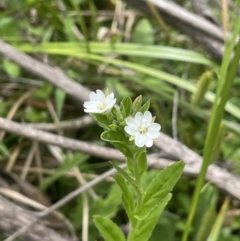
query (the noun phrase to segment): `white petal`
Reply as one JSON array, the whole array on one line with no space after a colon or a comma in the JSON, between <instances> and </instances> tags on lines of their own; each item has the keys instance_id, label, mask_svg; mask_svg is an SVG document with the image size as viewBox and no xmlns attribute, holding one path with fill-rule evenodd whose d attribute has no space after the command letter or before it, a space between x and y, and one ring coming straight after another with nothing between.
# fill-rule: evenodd
<instances>
[{"instance_id":1,"label":"white petal","mask_svg":"<svg viewBox=\"0 0 240 241\"><path fill-rule=\"evenodd\" d=\"M102 113L102 111L96 108L87 108L83 110L87 113Z\"/></svg>"},{"instance_id":2,"label":"white petal","mask_svg":"<svg viewBox=\"0 0 240 241\"><path fill-rule=\"evenodd\" d=\"M143 115L141 112L137 112L135 116L135 120L139 123L143 122L142 121Z\"/></svg>"},{"instance_id":3,"label":"white petal","mask_svg":"<svg viewBox=\"0 0 240 241\"><path fill-rule=\"evenodd\" d=\"M100 101L104 102L105 100L105 95L102 91L98 89L96 92L97 94L97 100Z\"/></svg>"},{"instance_id":4,"label":"white petal","mask_svg":"<svg viewBox=\"0 0 240 241\"><path fill-rule=\"evenodd\" d=\"M113 92L111 93L106 97L109 98L114 99L114 93Z\"/></svg>"},{"instance_id":5,"label":"white petal","mask_svg":"<svg viewBox=\"0 0 240 241\"><path fill-rule=\"evenodd\" d=\"M152 123L148 128L149 131L160 131L161 127L158 123Z\"/></svg>"},{"instance_id":6,"label":"white petal","mask_svg":"<svg viewBox=\"0 0 240 241\"><path fill-rule=\"evenodd\" d=\"M135 138L135 142L136 146L141 147L143 147L148 140L149 139L146 135L140 134L138 134Z\"/></svg>"},{"instance_id":7,"label":"white petal","mask_svg":"<svg viewBox=\"0 0 240 241\"><path fill-rule=\"evenodd\" d=\"M140 134L136 136L135 139L135 145L139 147L143 147L145 142L145 140L144 135Z\"/></svg>"},{"instance_id":8,"label":"white petal","mask_svg":"<svg viewBox=\"0 0 240 241\"><path fill-rule=\"evenodd\" d=\"M145 111L144 114L143 118L144 118L146 124L150 124L152 121L152 115L149 111Z\"/></svg>"},{"instance_id":9,"label":"white petal","mask_svg":"<svg viewBox=\"0 0 240 241\"><path fill-rule=\"evenodd\" d=\"M147 147L151 147L153 144L153 139L149 138L147 138L145 142L145 146Z\"/></svg>"},{"instance_id":10,"label":"white petal","mask_svg":"<svg viewBox=\"0 0 240 241\"><path fill-rule=\"evenodd\" d=\"M149 138L154 139L158 138L160 134L160 132L151 130L148 130L146 134Z\"/></svg>"},{"instance_id":11,"label":"white petal","mask_svg":"<svg viewBox=\"0 0 240 241\"><path fill-rule=\"evenodd\" d=\"M128 126L125 126L124 130L130 135L133 136L137 135L139 132L137 128Z\"/></svg>"},{"instance_id":12,"label":"white petal","mask_svg":"<svg viewBox=\"0 0 240 241\"><path fill-rule=\"evenodd\" d=\"M105 103L109 110L110 109L115 105L116 102L116 99L106 99Z\"/></svg>"},{"instance_id":13,"label":"white petal","mask_svg":"<svg viewBox=\"0 0 240 241\"><path fill-rule=\"evenodd\" d=\"M90 92L90 93L89 97L91 101L97 101L98 100L97 95L95 92Z\"/></svg>"},{"instance_id":14,"label":"white petal","mask_svg":"<svg viewBox=\"0 0 240 241\"><path fill-rule=\"evenodd\" d=\"M92 108L97 106L96 103L97 102L91 101L87 101L85 102L84 102L83 106L86 108Z\"/></svg>"},{"instance_id":15,"label":"white petal","mask_svg":"<svg viewBox=\"0 0 240 241\"><path fill-rule=\"evenodd\" d=\"M126 124L130 127L136 127L137 129L138 125L138 124L135 119L131 117L127 117L126 120Z\"/></svg>"},{"instance_id":16,"label":"white petal","mask_svg":"<svg viewBox=\"0 0 240 241\"><path fill-rule=\"evenodd\" d=\"M106 97L106 101L115 100L116 101L116 98L114 98L114 95L111 95L111 94ZM113 93L112 93L113 94Z\"/></svg>"}]
</instances>

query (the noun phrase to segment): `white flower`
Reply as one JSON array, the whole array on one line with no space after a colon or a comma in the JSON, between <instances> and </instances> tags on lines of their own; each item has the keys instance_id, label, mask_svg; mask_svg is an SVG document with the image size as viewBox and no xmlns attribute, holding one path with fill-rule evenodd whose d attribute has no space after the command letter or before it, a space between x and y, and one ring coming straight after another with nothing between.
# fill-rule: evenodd
<instances>
[{"instance_id":1,"label":"white flower","mask_svg":"<svg viewBox=\"0 0 240 241\"><path fill-rule=\"evenodd\" d=\"M91 101L86 101L84 104L85 109L83 110L87 113L103 113L107 111L112 109L116 102L116 98L114 98L114 93L109 93L111 94L105 95L101 90L97 90L95 94L95 92L91 92L89 96L90 100Z\"/></svg>"},{"instance_id":2,"label":"white flower","mask_svg":"<svg viewBox=\"0 0 240 241\"><path fill-rule=\"evenodd\" d=\"M152 114L148 111L147 111L142 114L141 112L137 112L135 116L135 118L131 117L126 118L126 122L127 126L124 128L127 133L131 136L130 141L131 139L135 141L135 145L139 147L143 147L144 145L147 147L151 147L153 144L153 140L157 139L159 137L160 133L161 126L158 124L153 122Z\"/></svg>"}]
</instances>

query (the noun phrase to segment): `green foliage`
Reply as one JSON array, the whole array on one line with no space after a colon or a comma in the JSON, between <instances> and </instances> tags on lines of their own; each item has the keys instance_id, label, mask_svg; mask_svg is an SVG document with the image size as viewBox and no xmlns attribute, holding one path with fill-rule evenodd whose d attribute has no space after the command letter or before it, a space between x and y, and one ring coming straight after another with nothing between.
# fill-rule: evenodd
<instances>
[{"instance_id":1,"label":"green foliage","mask_svg":"<svg viewBox=\"0 0 240 241\"><path fill-rule=\"evenodd\" d=\"M25 120L29 122L45 122L48 118L48 114L44 111L37 111L36 109L30 108L29 108L24 115Z\"/></svg>"},{"instance_id":2,"label":"green foliage","mask_svg":"<svg viewBox=\"0 0 240 241\"><path fill-rule=\"evenodd\" d=\"M137 193L141 193L142 191L138 185L137 184L133 177L132 177L125 171L113 163L112 164L114 167L122 177L123 178L127 180L125 181L128 181L135 190Z\"/></svg>"},{"instance_id":3,"label":"green foliage","mask_svg":"<svg viewBox=\"0 0 240 241\"><path fill-rule=\"evenodd\" d=\"M6 60L4 60L3 63L3 67L5 71L9 76L14 77L19 77L19 76L21 72L20 67L14 63L10 61Z\"/></svg>"},{"instance_id":4,"label":"green foliage","mask_svg":"<svg viewBox=\"0 0 240 241\"><path fill-rule=\"evenodd\" d=\"M54 93L55 97L55 102L57 114L59 119L61 119L62 112L65 99L66 99L66 93L60 89L56 89Z\"/></svg>"},{"instance_id":5,"label":"green foliage","mask_svg":"<svg viewBox=\"0 0 240 241\"><path fill-rule=\"evenodd\" d=\"M10 157L10 153L8 149L4 143L2 142L0 142L0 159L3 157L8 157L9 158Z\"/></svg>"},{"instance_id":6,"label":"green foliage","mask_svg":"<svg viewBox=\"0 0 240 241\"><path fill-rule=\"evenodd\" d=\"M88 155L81 153L75 153L74 155L69 157L65 158L61 166L55 170L53 174L50 177L46 178L45 179L41 186L41 189L46 189L54 182L60 178L66 173L70 171L74 167L79 165L86 161L89 157Z\"/></svg>"},{"instance_id":7,"label":"green foliage","mask_svg":"<svg viewBox=\"0 0 240 241\"><path fill-rule=\"evenodd\" d=\"M208 129L203 156L203 162L200 173L198 177L191 206L190 212L188 216L187 224L182 241L187 241L193 217L195 213L200 193L207 171L208 166L210 163L213 149L217 139L218 132L223 116L224 110L230 91L238 67L240 56L240 43L239 41L235 49L234 55L232 59L231 65L229 65L239 31L240 31L240 20L239 18L235 27L233 35L231 36L231 40L226 45L224 56L221 67L220 72L220 79L218 84L216 98L215 97L213 108L208 127Z\"/></svg>"},{"instance_id":8,"label":"green foliage","mask_svg":"<svg viewBox=\"0 0 240 241\"><path fill-rule=\"evenodd\" d=\"M146 154L144 149L143 152L141 152L137 158L137 164L139 169L139 173L141 177L146 171L147 169L147 159Z\"/></svg>"},{"instance_id":9,"label":"green foliage","mask_svg":"<svg viewBox=\"0 0 240 241\"><path fill-rule=\"evenodd\" d=\"M120 110L125 118L130 115L132 106L132 101L130 97L126 96L127 97L124 97L120 104Z\"/></svg>"},{"instance_id":10,"label":"green foliage","mask_svg":"<svg viewBox=\"0 0 240 241\"><path fill-rule=\"evenodd\" d=\"M163 199L167 198L166 197L173 188L180 177L182 173L184 167L184 163L180 161L166 168L159 173L152 181L148 187L144 196L143 203L141 207L135 212L135 217L140 220L142 220L149 216L155 209Z\"/></svg>"},{"instance_id":11,"label":"green foliage","mask_svg":"<svg viewBox=\"0 0 240 241\"><path fill-rule=\"evenodd\" d=\"M44 83L36 92L35 90L34 97L37 99L42 100L46 100L51 95L53 91L53 87L52 85L48 83Z\"/></svg>"},{"instance_id":12,"label":"green foliage","mask_svg":"<svg viewBox=\"0 0 240 241\"><path fill-rule=\"evenodd\" d=\"M132 105L132 116L136 116L134 115L138 112L142 105L142 96L141 95L137 97L134 101Z\"/></svg>"},{"instance_id":13,"label":"green foliage","mask_svg":"<svg viewBox=\"0 0 240 241\"><path fill-rule=\"evenodd\" d=\"M115 217L118 211L121 204L121 193L118 186L116 184L112 184L109 189L106 197L103 198L99 198L95 200L94 201L91 208L90 213L93 215L103 215L107 217L111 218Z\"/></svg>"},{"instance_id":14,"label":"green foliage","mask_svg":"<svg viewBox=\"0 0 240 241\"><path fill-rule=\"evenodd\" d=\"M193 105L199 106L204 98L204 96L206 93L209 85L212 78L212 72L208 71L204 73L203 73L198 82L196 90L191 97L191 101Z\"/></svg>"},{"instance_id":15,"label":"green foliage","mask_svg":"<svg viewBox=\"0 0 240 241\"><path fill-rule=\"evenodd\" d=\"M115 174L114 178L117 183L121 189L122 191L122 199L123 205L125 209L129 219L132 222L130 223L135 223L136 221L134 217L134 208L135 204L134 203L134 199L131 193L131 190L127 184L124 178L119 174Z\"/></svg>"},{"instance_id":16,"label":"green foliage","mask_svg":"<svg viewBox=\"0 0 240 241\"><path fill-rule=\"evenodd\" d=\"M158 219L162 212L165 207L168 203L171 198L171 194L167 194L157 205L154 209L148 216L146 219L141 220L138 222L136 227L131 231L129 236L128 241L133 241L135 240L144 241L148 240L154 228L157 223Z\"/></svg>"},{"instance_id":17,"label":"green foliage","mask_svg":"<svg viewBox=\"0 0 240 241\"><path fill-rule=\"evenodd\" d=\"M163 132L171 136L173 105L177 106L176 126L179 140L202 156L203 147L211 149L209 163L214 161L235 174L240 174L239 162L240 156L239 140L240 100L240 82L234 71L238 61L228 46L225 51L221 70L219 65L188 39L181 37L177 31L169 28L169 38L166 37L154 19L148 16L137 15L131 29L128 24L130 20L128 13L123 10L124 22L111 17L117 1L76 0L55 2L29 0L21 1L3 1L0 7L1 20L0 25L1 39L45 63L60 69L69 77L93 90L107 88L115 93L121 111L116 107L111 111L115 117L95 114L91 115L106 132L102 137L126 156L128 170L115 178L116 183L105 181L92 188L96 195L96 200L87 191L89 210L89 240L100 240L98 231L95 227L92 219L92 215L100 215L109 217L120 226L126 224L129 218L134 227L136 240L143 240L151 236L148 241L158 241L160 236L163 241L179 241L186 227L186 217L189 213L189 205L195 183L194 178L181 178L180 182L175 186L173 196L167 207L167 211L161 211L161 203L168 198L151 203L155 208L145 220L137 220L134 216L135 209L138 204L138 193L146 194L149 185L160 172L152 167L147 172L146 155L139 150L138 158L133 159L134 142L124 143L129 141L129 136L124 134L125 117L149 110L156 116L156 121L161 124ZM94 126L77 129L72 125L70 129L59 131L57 122L82 118L82 104L76 101L68 94L49 83L43 78L36 76L7 59L1 58L0 63L0 117L6 117L14 104L20 99L22 94L33 88L38 90L14 111L12 119L17 122L38 123L55 125L58 134L77 140L92 142L99 139L102 129ZM109 164L98 157L84 156L74 152L63 163L59 163L47 148L45 143L39 145L40 160L34 157L26 180L39 187L44 187L45 192L53 203L80 186L73 176L69 177L69 172L77 166L86 181L90 180L89 174L100 174L109 168ZM222 212L216 222L215 213L225 194L209 184L199 190L198 202L189 241L206 241L209 235L219 241L238 241L240 222L236 216L229 225L221 226ZM1 168L7 168L18 146L20 151L11 170L18 175L23 166L31 147L31 141L19 135L6 133L0 144ZM74 226L77 235L81 240L83 205L81 195L66 205L61 210ZM221 104L227 100L224 110L224 120L213 105L215 99L222 99ZM205 143L206 135L206 124L211 116L214 138ZM237 15L229 8L229 26L237 27ZM207 70L216 76L208 86L209 80L199 81ZM141 179L141 187L136 191L135 169L137 165ZM45 101L51 102L58 120L53 120ZM144 96L140 105L140 96L133 105L131 98L127 97L120 103L125 96L135 97L140 95ZM234 41L230 44L231 50L235 44L235 53L239 52L238 44ZM176 90L180 92L177 103L173 100ZM122 177L127 174L131 178L128 182ZM157 146L148 152L158 152ZM100 37L102 30L106 31L104 36ZM230 88L229 96L224 94ZM193 95L198 97L192 102ZM238 10L237 1L233 1ZM221 122L218 127L217 118ZM121 207L121 194L123 203ZM104 145L100 140L99 145ZM133 107L134 111L128 111Z\"/></svg>"},{"instance_id":18,"label":"green foliage","mask_svg":"<svg viewBox=\"0 0 240 241\"><path fill-rule=\"evenodd\" d=\"M197 241L202 241L207 240L207 238L209 234L210 233L216 217L216 204L218 196L217 197L217 192L216 188L209 183L208 182L203 188L200 195L198 207L196 213L196 217L193 222L194 228L192 236L195 237Z\"/></svg>"},{"instance_id":19,"label":"green foliage","mask_svg":"<svg viewBox=\"0 0 240 241\"><path fill-rule=\"evenodd\" d=\"M105 217L101 216L95 216L94 218L94 222L98 229L99 229L105 240L106 241L114 241L118 240L121 241L125 241L125 238L120 228L109 219Z\"/></svg>"}]
</instances>

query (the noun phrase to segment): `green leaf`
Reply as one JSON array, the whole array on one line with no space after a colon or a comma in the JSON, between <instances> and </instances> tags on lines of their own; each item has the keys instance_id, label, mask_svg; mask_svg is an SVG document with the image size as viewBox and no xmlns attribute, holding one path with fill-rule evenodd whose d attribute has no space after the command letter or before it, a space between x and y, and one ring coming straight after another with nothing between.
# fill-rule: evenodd
<instances>
[{"instance_id":1,"label":"green leaf","mask_svg":"<svg viewBox=\"0 0 240 241\"><path fill-rule=\"evenodd\" d=\"M105 55L114 53L119 55L143 57L152 57L150 58L178 61L183 61L185 62L202 64L210 66L216 66L216 64L208 58L201 54L193 51L180 48L157 45L136 44L123 42L125 43L118 42L113 44L107 42L88 42L88 46L92 54ZM37 46L33 46L29 44L24 44L20 46L17 46L19 50L26 52L42 52L50 54L62 54L75 55L80 52L83 53L89 52L86 48L86 43L83 41L73 42L53 42L43 43ZM115 86L108 84L116 81L111 80L106 82L110 89L115 89L119 91ZM128 93L123 96L132 96ZM0 31L1 29L1 22L0 24Z\"/></svg>"},{"instance_id":2,"label":"green leaf","mask_svg":"<svg viewBox=\"0 0 240 241\"><path fill-rule=\"evenodd\" d=\"M154 42L154 31L152 26L149 20L145 18L143 19L141 19L136 25L133 31L131 40L136 43L140 43L146 45L155 43ZM144 65L149 65L149 64L152 59L147 57L143 58L131 57L132 61L133 62L140 63Z\"/></svg>"},{"instance_id":3,"label":"green leaf","mask_svg":"<svg viewBox=\"0 0 240 241\"><path fill-rule=\"evenodd\" d=\"M114 123L108 126L110 130L115 131L119 130L118 129L118 126Z\"/></svg>"},{"instance_id":4,"label":"green leaf","mask_svg":"<svg viewBox=\"0 0 240 241\"><path fill-rule=\"evenodd\" d=\"M140 107L139 112L143 113L149 109L150 105L150 100L149 100L144 104L143 104L141 108Z\"/></svg>"},{"instance_id":5,"label":"green leaf","mask_svg":"<svg viewBox=\"0 0 240 241\"><path fill-rule=\"evenodd\" d=\"M127 142L127 139L123 132L110 130L108 131L106 131L101 134L101 139L105 141L114 143L115 142Z\"/></svg>"},{"instance_id":6,"label":"green leaf","mask_svg":"<svg viewBox=\"0 0 240 241\"><path fill-rule=\"evenodd\" d=\"M209 236L207 240L208 241L215 241L219 240L219 238L223 224L226 212L228 208L229 204L229 197L226 197L222 206L215 222L214 223L213 227Z\"/></svg>"},{"instance_id":7,"label":"green leaf","mask_svg":"<svg viewBox=\"0 0 240 241\"><path fill-rule=\"evenodd\" d=\"M132 101L130 97L126 96L127 97L124 97L120 104L120 106L123 116L126 117L130 115L132 106Z\"/></svg>"},{"instance_id":8,"label":"green leaf","mask_svg":"<svg viewBox=\"0 0 240 241\"><path fill-rule=\"evenodd\" d=\"M182 173L184 166L184 162L180 161L179 161L166 168L159 173L153 180L148 187L146 191L146 193L144 197L142 206L135 212L135 217L140 220L141 220L147 217L153 210L171 191L180 177Z\"/></svg>"},{"instance_id":9,"label":"green leaf","mask_svg":"<svg viewBox=\"0 0 240 241\"><path fill-rule=\"evenodd\" d=\"M102 127L104 130L109 130L109 126L108 128L109 123L108 119L106 115L98 114L92 114L92 117L97 121L98 125Z\"/></svg>"},{"instance_id":10,"label":"green leaf","mask_svg":"<svg viewBox=\"0 0 240 241\"><path fill-rule=\"evenodd\" d=\"M115 146L122 154L123 152L123 155L127 156L128 151L128 147L127 147L125 142L111 142L111 144Z\"/></svg>"},{"instance_id":11,"label":"green leaf","mask_svg":"<svg viewBox=\"0 0 240 241\"><path fill-rule=\"evenodd\" d=\"M127 138L123 132L119 131L109 130L110 131L106 131L101 134L101 139L105 141L109 142L113 145L118 149L126 156L132 155L132 153L131 146L130 148L127 144L128 142Z\"/></svg>"},{"instance_id":12,"label":"green leaf","mask_svg":"<svg viewBox=\"0 0 240 241\"><path fill-rule=\"evenodd\" d=\"M124 118L120 110L118 109L120 108L113 107L112 112L116 119L117 123L121 123L124 119Z\"/></svg>"},{"instance_id":13,"label":"green leaf","mask_svg":"<svg viewBox=\"0 0 240 241\"><path fill-rule=\"evenodd\" d=\"M147 168L147 162L146 151L144 150L137 158L138 167L140 176L141 176L146 172Z\"/></svg>"},{"instance_id":14,"label":"green leaf","mask_svg":"<svg viewBox=\"0 0 240 241\"><path fill-rule=\"evenodd\" d=\"M196 241L206 241L214 224L216 217L216 213L215 209L211 207L211 208L208 209L207 212L204 213L204 217L203 217L201 225L196 236Z\"/></svg>"},{"instance_id":15,"label":"green leaf","mask_svg":"<svg viewBox=\"0 0 240 241\"><path fill-rule=\"evenodd\" d=\"M10 157L10 153L8 149L4 143L2 142L0 142L0 153L1 153L6 157Z\"/></svg>"},{"instance_id":16,"label":"green leaf","mask_svg":"<svg viewBox=\"0 0 240 241\"><path fill-rule=\"evenodd\" d=\"M141 95L137 97L134 101L132 105L132 114L131 112L132 116L136 116L135 115L139 110L141 108L142 102L142 96Z\"/></svg>"},{"instance_id":17,"label":"green leaf","mask_svg":"<svg viewBox=\"0 0 240 241\"><path fill-rule=\"evenodd\" d=\"M210 219L212 219L213 210L216 210L217 203L218 197L218 193L217 188L210 183L206 183L208 184L205 184L201 191L199 199L195 217L194 217L192 226L193 228L191 233L193 237L196 237L196 241L208 240L207 239L207 238L210 232L211 226L209 222ZM212 226L214 222L212 220Z\"/></svg>"},{"instance_id":18,"label":"green leaf","mask_svg":"<svg viewBox=\"0 0 240 241\"><path fill-rule=\"evenodd\" d=\"M113 183L110 188L107 192L107 196L103 198L100 197L95 200L94 201L90 208L90 215L94 214L95 215L103 215L106 217L110 218L114 217L117 213L121 204L122 204L121 200L121 196L122 194L117 183Z\"/></svg>"},{"instance_id":19,"label":"green leaf","mask_svg":"<svg viewBox=\"0 0 240 241\"><path fill-rule=\"evenodd\" d=\"M111 163L116 170L117 170L120 175L130 183L137 193L139 193L143 194L143 192L137 185L135 179L130 176L127 172L118 166L113 163Z\"/></svg>"},{"instance_id":20,"label":"green leaf","mask_svg":"<svg viewBox=\"0 0 240 241\"><path fill-rule=\"evenodd\" d=\"M127 157L127 166L129 171L133 174L134 174L133 161L132 157L128 156Z\"/></svg>"},{"instance_id":21,"label":"green leaf","mask_svg":"<svg viewBox=\"0 0 240 241\"><path fill-rule=\"evenodd\" d=\"M173 195L169 193L154 209L151 213L147 218L143 220L139 220L135 229L132 230L129 235L128 241L147 241L151 235L153 230L156 225L158 221L159 217L167 204L170 200L172 196Z\"/></svg>"},{"instance_id":22,"label":"green leaf","mask_svg":"<svg viewBox=\"0 0 240 241\"><path fill-rule=\"evenodd\" d=\"M133 178L124 170L118 166L111 162L111 163L115 169L119 172L119 174L129 182L132 186L136 186L136 182L135 182L134 178Z\"/></svg>"},{"instance_id":23,"label":"green leaf","mask_svg":"<svg viewBox=\"0 0 240 241\"><path fill-rule=\"evenodd\" d=\"M119 227L113 222L108 218L101 216L95 216L93 219L94 222L96 226L102 235L105 240L106 241L124 241L126 240L123 233Z\"/></svg>"},{"instance_id":24,"label":"green leaf","mask_svg":"<svg viewBox=\"0 0 240 241\"><path fill-rule=\"evenodd\" d=\"M40 189L42 190L46 190L49 186L60 178L75 167L86 161L89 157L90 156L83 153L76 153L72 156L70 156L65 159L61 166L56 169L55 169L54 173L44 179L44 181L41 185Z\"/></svg>"},{"instance_id":25,"label":"green leaf","mask_svg":"<svg viewBox=\"0 0 240 241\"><path fill-rule=\"evenodd\" d=\"M44 82L44 83L38 90L34 92L34 97L40 100L46 100L52 93L53 89L53 85L52 85L48 83Z\"/></svg>"},{"instance_id":26,"label":"green leaf","mask_svg":"<svg viewBox=\"0 0 240 241\"><path fill-rule=\"evenodd\" d=\"M120 175L119 174L115 174L114 177L115 180L121 189L122 191L122 200L124 208L125 209L129 219L131 223L134 223L136 221L134 217L134 200L133 195L130 189L126 183L125 179Z\"/></svg>"},{"instance_id":27,"label":"green leaf","mask_svg":"<svg viewBox=\"0 0 240 241\"><path fill-rule=\"evenodd\" d=\"M59 119L61 119L62 111L64 103L66 97L66 93L62 90L58 88L57 88L54 93L55 97L55 99L56 111Z\"/></svg>"},{"instance_id":28,"label":"green leaf","mask_svg":"<svg viewBox=\"0 0 240 241\"><path fill-rule=\"evenodd\" d=\"M14 63L10 61L5 59L3 62L3 67L5 71L9 76L14 77L19 77L21 71L19 66Z\"/></svg>"}]
</instances>

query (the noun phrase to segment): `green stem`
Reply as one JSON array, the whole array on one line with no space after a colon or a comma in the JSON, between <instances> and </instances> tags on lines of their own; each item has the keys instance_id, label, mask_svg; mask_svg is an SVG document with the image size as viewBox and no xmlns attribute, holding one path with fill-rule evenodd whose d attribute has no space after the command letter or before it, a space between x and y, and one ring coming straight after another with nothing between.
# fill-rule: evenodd
<instances>
[{"instance_id":1,"label":"green stem","mask_svg":"<svg viewBox=\"0 0 240 241\"><path fill-rule=\"evenodd\" d=\"M230 61L237 35L240 30L240 19L239 19L236 26L230 45L226 47L221 69L220 79L218 85L216 98L214 102L213 108L210 120L208 127L207 137L205 142L205 146L203 156L203 161L199 176L198 177L188 217L186 225L182 239L182 241L187 241L191 228L192 223L197 207L199 199L201 189L204 183L204 181L211 158L213 149L216 142L217 135L221 121L223 116L224 108L228 98L231 86L236 74L240 57L240 41L235 48L235 54L232 60Z\"/></svg>"},{"instance_id":2,"label":"green stem","mask_svg":"<svg viewBox=\"0 0 240 241\"><path fill-rule=\"evenodd\" d=\"M136 151L133 156L133 165L134 177L136 181L136 183L140 190L142 188L141 179L139 171L137 159L138 154ZM135 221L137 222L131 223L131 225L130 232L129 232L127 240L129 241L133 241L135 229L138 222L138 220ZM143 197L142 193L138 192L137 193L137 202L136 209L140 208L142 204L143 198Z\"/></svg>"},{"instance_id":3,"label":"green stem","mask_svg":"<svg viewBox=\"0 0 240 241\"><path fill-rule=\"evenodd\" d=\"M138 164L136 156L138 155L134 154L133 161L134 175L136 182L136 183L140 190L142 188L140 175L139 171ZM142 198L143 198L141 193L137 193L137 210L142 204Z\"/></svg>"}]
</instances>

